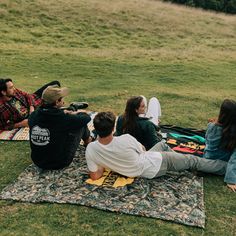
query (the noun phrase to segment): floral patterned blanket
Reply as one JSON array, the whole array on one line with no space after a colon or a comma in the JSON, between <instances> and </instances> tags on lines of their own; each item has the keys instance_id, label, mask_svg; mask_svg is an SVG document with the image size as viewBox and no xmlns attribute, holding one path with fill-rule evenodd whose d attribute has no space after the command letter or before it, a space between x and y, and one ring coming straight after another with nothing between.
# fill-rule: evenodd
<instances>
[{"instance_id":1,"label":"floral patterned blanket","mask_svg":"<svg viewBox=\"0 0 236 236\"><path fill-rule=\"evenodd\" d=\"M53 171L43 171L32 164L23 171L19 176L16 181L3 189L0 195L0 199L9 199L19 201L37 203L35 202L69 203L87 206L110 211L155 218L159 219L168 220L182 224L204 228L205 224L205 216L203 196L203 179L189 172L174 173L169 173L165 176L151 180L142 178L136 178L132 181L129 181L121 187L114 187L117 178L123 177L116 174L110 174L108 179L101 184L88 184L88 177L84 153L82 146L78 151L76 156L70 166L61 170Z\"/></svg>"}]
</instances>

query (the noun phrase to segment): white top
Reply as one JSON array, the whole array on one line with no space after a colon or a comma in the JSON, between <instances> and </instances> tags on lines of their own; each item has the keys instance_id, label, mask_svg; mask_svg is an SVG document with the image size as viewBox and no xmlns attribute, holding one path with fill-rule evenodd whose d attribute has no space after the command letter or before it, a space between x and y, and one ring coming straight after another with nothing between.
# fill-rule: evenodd
<instances>
[{"instance_id":1,"label":"white top","mask_svg":"<svg viewBox=\"0 0 236 236\"><path fill-rule=\"evenodd\" d=\"M105 145L102 144L97 141L91 143L87 146L86 153L86 158L87 164L89 171L94 172L98 170L99 166L107 168L122 175L130 177L143 176L141 177L151 178L155 177L159 170L162 162L162 156L160 152L143 151L142 146L135 138L128 134L125 134L117 137L113 137L113 140L109 144Z\"/></svg>"}]
</instances>

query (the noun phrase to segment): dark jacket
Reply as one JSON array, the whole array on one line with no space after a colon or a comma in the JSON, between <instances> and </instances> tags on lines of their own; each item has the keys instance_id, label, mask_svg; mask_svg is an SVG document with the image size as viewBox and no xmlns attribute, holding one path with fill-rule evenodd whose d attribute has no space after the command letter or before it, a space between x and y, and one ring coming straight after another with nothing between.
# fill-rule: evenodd
<instances>
[{"instance_id":1,"label":"dark jacket","mask_svg":"<svg viewBox=\"0 0 236 236\"><path fill-rule=\"evenodd\" d=\"M56 108L46 108L40 107L30 115L29 119L30 135L31 157L33 162L39 167L45 169L59 169L65 167L68 163L68 156L69 154L68 145L72 137L71 133L75 132L83 127L86 127L87 123L91 120L90 116L85 113L80 113L76 115L66 114L61 110Z\"/></svg>"},{"instance_id":2,"label":"dark jacket","mask_svg":"<svg viewBox=\"0 0 236 236\"><path fill-rule=\"evenodd\" d=\"M135 135L133 135L146 149L147 150L148 150L153 147L156 143L160 142L162 138L161 137L157 132L158 131L158 127L147 118L141 117L137 117L136 123L137 125L135 132ZM117 122L116 131L116 135L119 136L125 133L122 131L123 121L123 117L121 116L119 116Z\"/></svg>"}]
</instances>

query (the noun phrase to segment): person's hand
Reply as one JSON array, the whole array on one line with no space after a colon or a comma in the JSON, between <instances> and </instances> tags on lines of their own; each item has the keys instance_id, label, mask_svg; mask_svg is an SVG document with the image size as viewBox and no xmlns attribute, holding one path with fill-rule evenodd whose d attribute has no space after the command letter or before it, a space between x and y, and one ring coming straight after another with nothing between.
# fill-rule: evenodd
<instances>
[{"instance_id":1,"label":"person's hand","mask_svg":"<svg viewBox=\"0 0 236 236\"><path fill-rule=\"evenodd\" d=\"M208 122L216 123L217 122L217 118L213 117L215 118L210 118L209 117Z\"/></svg>"},{"instance_id":2,"label":"person's hand","mask_svg":"<svg viewBox=\"0 0 236 236\"><path fill-rule=\"evenodd\" d=\"M236 184L227 184L228 189L229 188L234 192L236 192Z\"/></svg>"},{"instance_id":3,"label":"person's hand","mask_svg":"<svg viewBox=\"0 0 236 236\"><path fill-rule=\"evenodd\" d=\"M80 109L76 111L76 114L81 113L87 113L87 111L83 109Z\"/></svg>"},{"instance_id":4,"label":"person's hand","mask_svg":"<svg viewBox=\"0 0 236 236\"><path fill-rule=\"evenodd\" d=\"M34 107L35 106L30 106L29 112L30 114L35 110Z\"/></svg>"},{"instance_id":5,"label":"person's hand","mask_svg":"<svg viewBox=\"0 0 236 236\"><path fill-rule=\"evenodd\" d=\"M24 119L21 123L21 127L28 127L28 119Z\"/></svg>"},{"instance_id":6,"label":"person's hand","mask_svg":"<svg viewBox=\"0 0 236 236\"><path fill-rule=\"evenodd\" d=\"M63 110L65 114L77 114L76 111L67 110Z\"/></svg>"},{"instance_id":7,"label":"person's hand","mask_svg":"<svg viewBox=\"0 0 236 236\"><path fill-rule=\"evenodd\" d=\"M80 109L76 111L67 110L63 110L65 114L70 114L75 115L81 113L87 113L87 111L85 110Z\"/></svg>"}]
</instances>

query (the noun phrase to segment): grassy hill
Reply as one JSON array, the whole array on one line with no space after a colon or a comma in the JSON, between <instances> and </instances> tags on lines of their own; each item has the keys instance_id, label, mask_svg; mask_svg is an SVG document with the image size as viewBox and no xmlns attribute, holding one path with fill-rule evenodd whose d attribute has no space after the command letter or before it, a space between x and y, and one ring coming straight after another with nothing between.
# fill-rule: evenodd
<instances>
[{"instance_id":1,"label":"grassy hill","mask_svg":"<svg viewBox=\"0 0 236 236\"><path fill-rule=\"evenodd\" d=\"M207 118L218 115L219 106L224 98L236 98L236 16L232 16L188 8L153 0L40 0L0 0L0 77L12 77L17 87L32 92L44 83L53 80L60 80L64 86L68 86L72 92L66 101L87 100L90 104L90 109L99 111L111 110L118 114L124 110L125 102L131 95L157 96L161 102L163 114L162 123L206 128ZM236 220L235 195L227 190L223 182L223 178L210 176L205 178L205 197L207 220L206 230L196 229L158 220L114 214L78 206L44 204L36 205L0 201L0 235L50 235L54 234L83 235L91 234L100 235L104 234L115 235L234 235L236 230L235 226ZM28 143L0 142L0 189L14 180L31 161Z\"/></svg>"}]
</instances>

